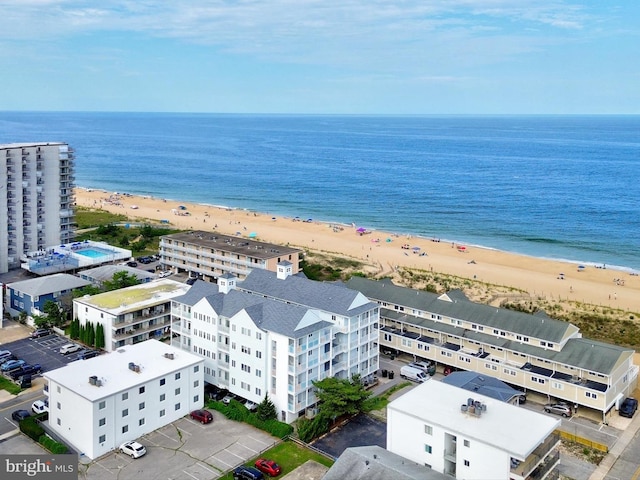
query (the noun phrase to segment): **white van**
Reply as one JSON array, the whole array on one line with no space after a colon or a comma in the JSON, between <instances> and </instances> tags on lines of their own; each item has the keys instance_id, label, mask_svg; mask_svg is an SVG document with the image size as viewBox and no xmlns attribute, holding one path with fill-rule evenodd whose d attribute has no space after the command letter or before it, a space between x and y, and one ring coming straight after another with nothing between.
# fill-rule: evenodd
<instances>
[{"instance_id":1,"label":"white van","mask_svg":"<svg viewBox=\"0 0 640 480\"><path fill-rule=\"evenodd\" d=\"M430 377L421 370L421 369L407 365L400 368L400 377L411 380L419 383L426 382Z\"/></svg>"},{"instance_id":2,"label":"white van","mask_svg":"<svg viewBox=\"0 0 640 480\"><path fill-rule=\"evenodd\" d=\"M76 344L69 343L64 345L60 347L59 353L65 355L76 352L80 350L80 346Z\"/></svg>"}]
</instances>

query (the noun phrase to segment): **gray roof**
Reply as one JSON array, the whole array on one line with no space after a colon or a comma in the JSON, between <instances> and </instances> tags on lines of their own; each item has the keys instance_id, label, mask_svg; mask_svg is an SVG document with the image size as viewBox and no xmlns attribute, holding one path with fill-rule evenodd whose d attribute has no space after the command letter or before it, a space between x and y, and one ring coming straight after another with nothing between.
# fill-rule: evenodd
<instances>
[{"instance_id":1,"label":"gray roof","mask_svg":"<svg viewBox=\"0 0 640 480\"><path fill-rule=\"evenodd\" d=\"M267 259L283 256L295 253L301 253L300 249L248 239L236 236L232 236L221 234L216 232L196 231L185 232L166 235L162 237L174 241L178 241L209 248L249 256L254 258Z\"/></svg>"},{"instance_id":2,"label":"gray roof","mask_svg":"<svg viewBox=\"0 0 640 480\"><path fill-rule=\"evenodd\" d=\"M267 296L283 301L293 303L344 316L353 316L378 307L359 292L334 283L327 283L310 280L304 277L293 275L283 279L278 279L276 273L260 269L254 269L248 275L238 286L242 290Z\"/></svg>"},{"instance_id":3,"label":"gray roof","mask_svg":"<svg viewBox=\"0 0 640 480\"><path fill-rule=\"evenodd\" d=\"M193 306L203 298L218 292L218 286L215 284L201 280L197 280L185 294L172 299L173 302L176 302L181 304Z\"/></svg>"},{"instance_id":4,"label":"gray roof","mask_svg":"<svg viewBox=\"0 0 640 480\"><path fill-rule=\"evenodd\" d=\"M351 288L360 291L370 299L406 307L447 317L470 322L487 327L505 330L521 335L545 340L556 343L561 343L572 335L578 332L578 328L569 323L553 319L545 315L533 315L472 302L468 300L458 291L453 291L446 295L440 296L425 291L421 291L395 285L388 279L376 281L354 276L345 284Z\"/></svg>"},{"instance_id":5,"label":"gray roof","mask_svg":"<svg viewBox=\"0 0 640 480\"><path fill-rule=\"evenodd\" d=\"M418 464L378 446L348 447L321 480L447 480L451 478L428 467Z\"/></svg>"},{"instance_id":6,"label":"gray roof","mask_svg":"<svg viewBox=\"0 0 640 480\"><path fill-rule=\"evenodd\" d=\"M118 272L124 271L129 275L135 276L138 280L143 281L149 279L155 279L157 275L137 268L133 268L125 265L103 265L97 267L81 271L78 275L82 275L87 276L99 282L109 281L113 279L114 274Z\"/></svg>"},{"instance_id":7,"label":"gray roof","mask_svg":"<svg viewBox=\"0 0 640 480\"><path fill-rule=\"evenodd\" d=\"M7 287L31 296L31 297L40 296L56 292L60 292L84 287L92 283L73 275L62 273L55 274L21 281L8 284Z\"/></svg>"},{"instance_id":8,"label":"gray roof","mask_svg":"<svg viewBox=\"0 0 640 480\"><path fill-rule=\"evenodd\" d=\"M584 338L571 338L563 346L561 351L552 350L488 334L433 320L417 317L381 307L380 318L387 318L397 321L462 338L466 338L490 345L570 366L579 368L606 375L610 375L624 360L633 355L634 351L613 345Z\"/></svg>"},{"instance_id":9,"label":"gray roof","mask_svg":"<svg viewBox=\"0 0 640 480\"><path fill-rule=\"evenodd\" d=\"M515 389L500 380L490 376L471 371L457 371L451 373L443 378L442 382L451 385L492 398L502 401L508 402L523 395L523 392Z\"/></svg>"},{"instance_id":10,"label":"gray roof","mask_svg":"<svg viewBox=\"0 0 640 480\"><path fill-rule=\"evenodd\" d=\"M292 338L298 338L323 328L331 326L330 322L322 321L314 311L304 307L298 306L236 290L231 290L228 294L219 293L208 295L206 299L215 311L223 317L231 318L244 309L259 329L277 333Z\"/></svg>"}]
</instances>

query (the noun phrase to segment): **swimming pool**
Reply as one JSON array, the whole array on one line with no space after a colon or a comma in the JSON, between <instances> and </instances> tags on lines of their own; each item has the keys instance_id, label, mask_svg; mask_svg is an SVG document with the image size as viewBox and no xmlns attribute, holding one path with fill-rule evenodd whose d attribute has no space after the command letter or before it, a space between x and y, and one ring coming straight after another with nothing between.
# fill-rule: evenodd
<instances>
[{"instance_id":1,"label":"swimming pool","mask_svg":"<svg viewBox=\"0 0 640 480\"><path fill-rule=\"evenodd\" d=\"M74 251L75 254L82 255L91 258L99 258L111 255L115 253L110 251L96 249L94 248L87 248L83 249Z\"/></svg>"}]
</instances>

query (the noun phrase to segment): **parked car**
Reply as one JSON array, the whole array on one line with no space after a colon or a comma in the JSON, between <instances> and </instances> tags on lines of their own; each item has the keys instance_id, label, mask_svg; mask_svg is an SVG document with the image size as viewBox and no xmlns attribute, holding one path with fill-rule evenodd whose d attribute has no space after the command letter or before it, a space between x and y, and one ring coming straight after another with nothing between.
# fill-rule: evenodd
<instances>
[{"instance_id":1,"label":"parked car","mask_svg":"<svg viewBox=\"0 0 640 480\"><path fill-rule=\"evenodd\" d=\"M264 480L264 476L262 472L253 467L239 466L233 470L233 480Z\"/></svg>"},{"instance_id":2,"label":"parked car","mask_svg":"<svg viewBox=\"0 0 640 480\"><path fill-rule=\"evenodd\" d=\"M210 400L220 401L229 393L228 390L217 387L218 386L208 384L205 388L205 392Z\"/></svg>"},{"instance_id":3,"label":"parked car","mask_svg":"<svg viewBox=\"0 0 640 480\"><path fill-rule=\"evenodd\" d=\"M31 338L38 338L50 335L52 334L52 331L48 328L40 328L31 333Z\"/></svg>"},{"instance_id":4,"label":"parked car","mask_svg":"<svg viewBox=\"0 0 640 480\"><path fill-rule=\"evenodd\" d=\"M13 380L17 380L21 377L25 375L34 375L39 373L43 370L40 364L26 364L18 369L11 372L10 375Z\"/></svg>"},{"instance_id":5,"label":"parked car","mask_svg":"<svg viewBox=\"0 0 640 480\"><path fill-rule=\"evenodd\" d=\"M134 268L138 266L138 263L135 261L130 261L126 263L127 266L132 267Z\"/></svg>"},{"instance_id":6,"label":"parked car","mask_svg":"<svg viewBox=\"0 0 640 480\"><path fill-rule=\"evenodd\" d=\"M0 352L0 363L10 359L15 359L15 358L12 353L12 352L7 350L3 350L1 351ZM9 358L12 357L14 358Z\"/></svg>"},{"instance_id":7,"label":"parked car","mask_svg":"<svg viewBox=\"0 0 640 480\"><path fill-rule=\"evenodd\" d=\"M164 278L172 275L173 273L173 272L169 270L167 271L162 271L159 275L160 278Z\"/></svg>"},{"instance_id":8,"label":"parked car","mask_svg":"<svg viewBox=\"0 0 640 480\"><path fill-rule=\"evenodd\" d=\"M11 360L4 363L2 365L0 368L2 372L10 372L18 369L27 363L25 361L20 359L21 360Z\"/></svg>"},{"instance_id":9,"label":"parked car","mask_svg":"<svg viewBox=\"0 0 640 480\"><path fill-rule=\"evenodd\" d=\"M40 400L36 400L38 401L33 402L32 407L31 406L33 412L37 414L48 412L48 404L44 401Z\"/></svg>"},{"instance_id":10,"label":"parked car","mask_svg":"<svg viewBox=\"0 0 640 480\"><path fill-rule=\"evenodd\" d=\"M26 410L22 409L20 409L12 412L12 419L19 422L31 416L30 412Z\"/></svg>"},{"instance_id":11,"label":"parked car","mask_svg":"<svg viewBox=\"0 0 640 480\"><path fill-rule=\"evenodd\" d=\"M198 410L193 410L190 414L191 419L198 421L203 424L207 424L212 422L213 420L213 415L209 411L202 409Z\"/></svg>"},{"instance_id":12,"label":"parked car","mask_svg":"<svg viewBox=\"0 0 640 480\"><path fill-rule=\"evenodd\" d=\"M420 383L427 381L430 378L422 369L407 365L401 367L400 372L400 377L407 379Z\"/></svg>"},{"instance_id":13,"label":"parked car","mask_svg":"<svg viewBox=\"0 0 640 480\"><path fill-rule=\"evenodd\" d=\"M544 405L544 411L547 413L552 413L560 415L564 417L569 417L572 415L572 411L571 407L567 404L563 403L553 403Z\"/></svg>"},{"instance_id":14,"label":"parked car","mask_svg":"<svg viewBox=\"0 0 640 480\"><path fill-rule=\"evenodd\" d=\"M101 354L99 353L101 352L94 350L84 350L78 354L78 359L86 360L87 359L95 357Z\"/></svg>"},{"instance_id":15,"label":"parked car","mask_svg":"<svg viewBox=\"0 0 640 480\"><path fill-rule=\"evenodd\" d=\"M249 400L245 403L245 407L250 411L253 411L257 410L258 404L255 403Z\"/></svg>"},{"instance_id":16,"label":"parked car","mask_svg":"<svg viewBox=\"0 0 640 480\"><path fill-rule=\"evenodd\" d=\"M236 399L236 397L235 395L231 393L227 393L222 399L222 403L226 405L228 405L231 401L232 400Z\"/></svg>"},{"instance_id":17,"label":"parked car","mask_svg":"<svg viewBox=\"0 0 640 480\"><path fill-rule=\"evenodd\" d=\"M140 458L146 454L146 448L138 442L134 441L130 441L124 443L120 445L119 450L120 452L130 456L132 458Z\"/></svg>"},{"instance_id":18,"label":"parked car","mask_svg":"<svg viewBox=\"0 0 640 480\"><path fill-rule=\"evenodd\" d=\"M281 468L275 461L262 458L258 458L255 463L255 467L263 473L271 477L279 475L281 472Z\"/></svg>"},{"instance_id":19,"label":"parked car","mask_svg":"<svg viewBox=\"0 0 640 480\"><path fill-rule=\"evenodd\" d=\"M70 343L61 346L59 352L60 354L67 355L78 351L82 348L79 345Z\"/></svg>"},{"instance_id":20,"label":"parked car","mask_svg":"<svg viewBox=\"0 0 640 480\"><path fill-rule=\"evenodd\" d=\"M621 403L619 411L619 415L625 417L632 418L636 411L638 407L638 400L632 397L628 397Z\"/></svg>"},{"instance_id":21,"label":"parked car","mask_svg":"<svg viewBox=\"0 0 640 480\"><path fill-rule=\"evenodd\" d=\"M0 365L3 365L8 362L13 360L17 360L17 358L15 355L11 354L7 355L9 356L5 356L1 358L0 359Z\"/></svg>"}]
</instances>

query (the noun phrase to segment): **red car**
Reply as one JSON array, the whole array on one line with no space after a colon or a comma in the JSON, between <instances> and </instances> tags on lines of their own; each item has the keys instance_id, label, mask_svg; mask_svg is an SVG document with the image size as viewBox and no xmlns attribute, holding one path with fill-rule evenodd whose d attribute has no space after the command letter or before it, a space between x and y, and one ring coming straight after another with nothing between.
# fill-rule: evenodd
<instances>
[{"instance_id":1,"label":"red car","mask_svg":"<svg viewBox=\"0 0 640 480\"><path fill-rule=\"evenodd\" d=\"M195 410L190 413L190 417L194 420L198 421L203 424L207 424L213 421L213 416L209 411L205 410Z\"/></svg>"},{"instance_id":2,"label":"red car","mask_svg":"<svg viewBox=\"0 0 640 480\"><path fill-rule=\"evenodd\" d=\"M255 467L259 470L265 474L269 476L278 476L281 472L281 467L277 463L272 460L265 459L259 458L255 463Z\"/></svg>"}]
</instances>

